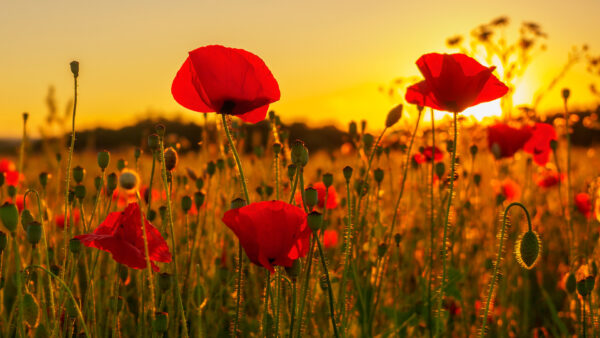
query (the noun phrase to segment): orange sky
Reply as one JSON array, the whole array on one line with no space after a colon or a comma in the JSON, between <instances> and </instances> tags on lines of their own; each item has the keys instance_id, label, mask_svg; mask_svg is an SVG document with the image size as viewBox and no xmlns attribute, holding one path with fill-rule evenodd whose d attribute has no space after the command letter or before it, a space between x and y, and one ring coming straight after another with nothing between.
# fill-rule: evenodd
<instances>
[{"instance_id":1,"label":"orange sky","mask_svg":"<svg viewBox=\"0 0 600 338\"><path fill-rule=\"evenodd\" d=\"M67 64L74 59L81 61L80 98L77 122L79 128L101 125L111 127L130 122L150 110L182 115L191 120L199 116L178 106L170 94L171 81L189 51L205 44L217 44L246 49L262 57L280 83L281 101L272 106L286 122L297 120L319 123L335 121L345 125L349 120L368 118L370 125L377 129L382 125L388 110L397 103L379 92L377 87L389 84L395 77L419 75L414 63L421 54L435 51L446 52L445 41L448 36L467 33L474 27L502 15L510 16L513 30L524 20L538 22L549 35L548 48L529 69L516 94L515 104L529 103L535 90L544 85L561 69L571 46L588 43L596 54L600 51L600 36L596 25L600 4L598 0L544 1L414 1L275 1L269 0L249 1L205 0L183 1L11 1L0 4L0 39L2 46L0 57L0 137L19 136L22 111L31 113L31 129L34 134L46 115L45 99L49 85L54 85L61 112L72 94L72 77ZM582 64L577 66L540 107L546 109L560 105L559 90L565 86L572 87L573 103L588 108L594 104L587 88L590 80Z\"/></svg>"}]
</instances>

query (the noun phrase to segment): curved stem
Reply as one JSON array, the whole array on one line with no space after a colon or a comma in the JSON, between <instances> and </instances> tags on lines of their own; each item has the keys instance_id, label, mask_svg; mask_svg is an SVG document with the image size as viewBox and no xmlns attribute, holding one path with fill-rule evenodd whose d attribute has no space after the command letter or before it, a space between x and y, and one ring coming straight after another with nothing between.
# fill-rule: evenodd
<instances>
[{"instance_id":1,"label":"curved stem","mask_svg":"<svg viewBox=\"0 0 600 338\"><path fill-rule=\"evenodd\" d=\"M525 212L528 224L528 230L532 231L531 219L528 211L524 205L518 202L514 202L509 204L505 210L503 217L499 244L498 251L490 285L482 319L482 327L480 333L480 337L484 337L490 303L493 296L494 288L502 254L503 244L505 236L504 236L506 228L506 222L508 215L509 210L513 207L516 206L520 208Z\"/></svg>"},{"instance_id":2,"label":"curved stem","mask_svg":"<svg viewBox=\"0 0 600 338\"><path fill-rule=\"evenodd\" d=\"M452 154L450 177L450 184L448 202L446 209L444 227L442 241L442 274L440 292L440 296L438 300L437 313L438 319L435 326L436 337L438 335L442 313L442 304L444 295L447 261L447 242L446 244L450 210L452 202L454 182L457 142L457 124L458 120L457 118L458 112L454 113L454 130Z\"/></svg>"},{"instance_id":3,"label":"curved stem","mask_svg":"<svg viewBox=\"0 0 600 338\"><path fill-rule=\"evenodd\" d=\"M37 199L39 217L42 230L42 238L44 246L45 254L45 262L48 267L50 267L50 264L48 254L48 247L45 227L44 226L44 221L40 198L39 193L33 189L29 189L25 192L23 201L25 210L26 208L27 194L31 193L35 194ZM49 298L52 311L51 318L54 322L56 314L56 310L54 300L54 294L52 286L49 278L48 280Z\"/></svg>"},{"instance_id":4,"label":"curved stem","mask_svg":"<svg viewBox=\"0 0 600 338\"><path fill-rule=\"evenodd\" d=\"M48 274L53 278L59 281L66 291L70 297L77 312L86 337L91 337L90 335L82 313L78 304L70 289L62 279L54 274L50 271L43 267L38 265L31 265L25 269L36 268L42 270Z\"/></svg>"},{"instance_id":5,"label":"curved stem","mask_svg":"<svg viewBox=\"0 0 600 338\"><path fill-rule=\"evenodd\" d=\"M171 200L171 195L168 183L167 175L164 156L164 141L162 135L159 138L161 162L161 167L162 179L167 201L167 212L168 222L170 230L173 260L172 258L174 273L176 299L178 308L181 315L181 321L183 332L183 337L187 338L188 336L187 322L185 312L182 301L179 285L177 262L177 253L172 211Z\"/></svg>"}]
</instances>

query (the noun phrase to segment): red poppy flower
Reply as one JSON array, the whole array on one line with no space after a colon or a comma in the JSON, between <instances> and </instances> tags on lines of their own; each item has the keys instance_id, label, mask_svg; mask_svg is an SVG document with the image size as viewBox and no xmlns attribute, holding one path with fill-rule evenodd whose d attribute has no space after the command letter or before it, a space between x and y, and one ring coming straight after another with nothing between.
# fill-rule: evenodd
<instances>
[{"instance_id":1,"label":"red poppy flower","mask_svg":"<svg viewBox=\"0 0 600 338\"><path fill-rule=\"evenodd\" d=\"M55 216L54 221L55 219L55 225L60 228L64 228L65 223L65 219L64 212L63 214L59 214ZM73 219L74 225L78 225L81 217L80 212L78 209L74 209L73 212ZM70 216L67 221L68 222L70 222Z\"/></svg>"},{"instance_id":2,"label":"red poppy flower","mask_svg":"<svg viewBox=\"0 0 600 338\"><path fill-rule=\"evenodd\" d=\"M444 54L432 53L421 56L416 63L425 80L411 86L407 90L405 97L407 102L440 110L452 112L461 112L472 106L497 99L505 95L509 88L496 78L492 73L495 67L485 67L472 58L463 54Z\"/></svg>"},{"instance_id":3,"label":"red poppy flower","mask_svg":"<svg viewBox=\"0 0 600 338\"><path fill-rule=\"evenodd\" d=\"M217 45L211 45L198 48L190 52L188 57L178 72L173 82L171 91L176 101L184 107L199 112L213 112L234 115L248 122L255 123L263 120L267 113L269 104L278 101L280 97L279 85L263 61L257 56L244 50L225 47Z\"/></svg>"},{"instance_id":4,"label":"red poppy flower","mask_svg":"<svg viewBox=\"0 0 600 338\"><path fill-rule=\"evenodd\" d=\"M541 179L538 180L537 183L538 186L544 188L549 188L557 185L559 182L564 180L565 176L564 174L559 174L559 173L555 171L547 170L542 174Z\"/></svg>"},{"instance_id":5,"label":"red poppy flower","mask_svg":"<svg viewBox=\"0 0 600 338\"><path fill-rule=\"evenodd\" d=\"M500 194L504 196L505 200L510 201L508 202L514 201L519 199L521 193L521 189L519 185L514 181L509 178L507 178L500 182L496 181L492 181L492 185L496 193L496 195Z\"/></svg>"},{"instance_id":6,"label":"red poppy flower","mask_svg":"<svg viewBox=\"0 0 600 338\"><path fill-rule=\"evenodd\" d=\"M552 150L550 146L550 142L557 139L556 131L552 125L545 123L536 123L532 131L533 132L531 137L524 146L524 151L533 155L534 162L541 166L546 165L549 160Z\"/></svg>"},{"instance_id":7,"label":"red poppy flower","mask_svg":"<svg viewBox=\"0 0 600 338\"><path fill-rule=\"evenodd\" d=\"M0 159L0 172L3 173L14 171L16 171L16 167L14 163L14 162L11 161L3 158L4 159Z\"/></svg>"},{"instance_id":8,"label":"red poppy flower","mask_svg":"<svg viewBox=\"0 0 600 338\"><path fill-rule=\"evenodd\" d=\"M8 171L4 173L6 182L9 185L16 186L20 183L19 182L24 180L24 175L21 174L17 171Z\"/></svg>"},{"instance_id":9,"label":"red poppy flower","mask_svg":"<svg viewBox=\"0 0 600 338\"><path fill-rule=\"evenodd\" d=\"M511 157L519 150L523 148L523 147L532 135L532 129L526 126L519 128L514 128L504 123L497 123L488 127L488 146L496 158L504 158Z\"/></svg>"},{"instance_id":10,"label":"red poppy flower","mask_svg":"<svg viewBox=\"0 0 600 338\"><path fill-rule=\"evenodd\" d=\"M85 245L89 247L94 247L111 253L114 260L121 264L137 269L146 269L146 260L139 205L136 203L131 203L121 212L112 212L107 217L96 229L93 233L75 236L78 239ZM158 230L149 222L144 218L150 258L153 270L158 272L159 268L153 262L163 262L167 263L171 261L171 254L168 246Z\"/></svg>"},{"instance_id":11,"label":"red poppy flower","mask_svg":"<svg viewBox=\"0 0 600 338\"><path fill-rule=\"evenodd\" d=\"M337 192L333 186L326 188L323 182L318 182L313 184L312 183L312 188L316 189L318 198L318 204L317 204L319 208L323 208L325 204L325 197L327 194L327 209L333 209L337 207ZM303 208L301 192L297 191L295 195L296 204Z\"/></svg>"},{"instance_id":12,"label":"red poppy flower","mask_svg":"<svg viewBox=\"0 0 600 338\"><path fill-rule=\"evenodd\" d=\"M332 248L336 246L337 246L339 237L337 231L335 230L325 230L323 233L323 245L327 248Z\"/></svg>"},{"instance_id":13,"label":"red poppy flower","mask_svg":"<svg viewBox=\"0 0 600 338\"><path fill-rule=\"evenodd\" d=\"M305 256L308 252L311 231L307 224L305 212L300 208L281 201L266 201L255 203L225 212L222 220L236 235L250 260L257 265L262 266L274 273L274 265L291 267L294 260Z\"/></svg>"},{"instance_id":14,"label":"red poppy flower","mask_svg":"<svg viewBox=\"0 0 600 338\"><path fill-rule=\"evenodd\" d=\"M412 158L412 161L418 165L419 165L425 162L426 160L424 155L420 153L415 153Z\"/></svg>"},{"instance_id":15,"label":"red poppy flower","mask_svg":"<svg viewBox=\"0 0 600 338\"><path fill-rule=\"evenodd\" d=\"M444 155L442 151L437 147L435 147L435 153L433 147L430 146L423 149L422 154L424 155L425 159L427 162L431 162L432 158L432 154L434 154L434 162L439 162L443 160Z\"/></svg>"},{"instance_id":16,"label":"red poppy flower","mask_svg":"<svg viewBox=\"0 0 600 338\"><path fill-rule=\"evenodd\" d=\"M574 201L578 211L588 219L591 215L591 209L592 209L590 196L586 193L579 193L575 195Z\"/></svg>"}]
</instances>

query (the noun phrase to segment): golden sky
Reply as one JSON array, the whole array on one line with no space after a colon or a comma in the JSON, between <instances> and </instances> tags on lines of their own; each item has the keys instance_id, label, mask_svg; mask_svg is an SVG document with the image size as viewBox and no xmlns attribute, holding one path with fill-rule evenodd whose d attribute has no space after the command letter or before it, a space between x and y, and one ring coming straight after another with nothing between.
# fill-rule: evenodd
<instances>
[{"instance_id":1,"label":"golden sky","mask_svg":"<svg viewBox=\"0 0 600 338\"><path fill-rule=\"evenodd\" d=\"M20 135L21 112L30 112L32 133L42 124L47 111L45 100L49 86L54 86L61 113L72 94L72 78L68 64L73 58L81 63L77 125L82 128L98 125L113 127L129 122L151 110L196 119L198 115L177 105L170 93L171 81L190 50L209 44L219 44L248 50L262 57L278 81L281 89L281 101L271 106L281 115L284 122L302 120L314 123L336 122L342 126L352 119L367 119L375 129L381 126L389 109L398 103L378 91L379 86L388 84L396 77L420 75L414 63L420 55L430 52L450 52L445 46L446 37L457 34L467 35L471 29L502 15L510 17L513 30L524 20L538 22L549 36L547 50L538 56L517 89L515 104L529 103L535 91L546 84L562 67L572 46L587 43L596 54L600 51L597 18L600 8L599 0L543 1L516 0L500 1L431 0L427 1L312 1L253 0L131 1L114 0L96 1L3 1L0 7L0 138ZM590 107L594 104L587 88L590 79L581 63L575 67L540 108L547 109L560 105L560 88L571 87L573 102L582 107Z\"/></svg>"}]
</instances>

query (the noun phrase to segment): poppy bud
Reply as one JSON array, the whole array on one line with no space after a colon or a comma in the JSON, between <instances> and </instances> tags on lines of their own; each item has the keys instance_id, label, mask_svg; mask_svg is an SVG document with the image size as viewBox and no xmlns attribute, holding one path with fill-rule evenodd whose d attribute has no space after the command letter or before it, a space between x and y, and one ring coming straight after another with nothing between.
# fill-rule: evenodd
<instances>
[{"instance_id":1,"label":"poppy bud","mask_svg":"<svg viewBox=\"0 0 600 338\"><path fill-rule=\"evenodd\" d=\"M97 191L101 189L103 184L102 179L100 176L96 176L94 179L94 186Z\"/></svg>"},{"instance_id":2,"label":"poppy bud","mask_svg":"<svg viewBox=\"0 0 600 338\"><path fill-rule=\"evenodd\" d=\"M27 231L27 227L35 220L30 210L26 209L21 212L21 224L24 230Z\"/></svg>"},{"instance_id":3,"label":"poppy bud","mask_svg":"<svg viewBox=\"0 0 600 338\"><path fill-rule=\"evenodd\" d=\"M183 196L181 200L181 206L186 215L191 208L192 206L192 200L189 196L185 195L187 196Z\"/></svg>"},{"instance_id":4,"label":"poppy bud","mask_svg":"<svg viewBox=\"0 0 600 338\"><path fill-rule=\"evenodd\" d=\"M140 148L138 147L137 146L134 150L134 157L136 161L140 158L142 152Z\"/></svg>"},{"instance_id":5,"label":"poppy bud","mask_svg":"<svg viewBox=\"0 0 600 338\"><path fill-rule=\"evenodd\" d=\"M126 190L132 190L136 188L139 182L139 178L136 172L129 170L125 170L127 171L123 171L119 178L119 183L120 187Z\"/></svg>"},{"instance_id":6,"label":"poppy bud","mask_svg":"<svg viewBox=\"0 0 600 338\"><path fill-rule=\"evenodd\" d=\"M297 166L293 164L289 164L287 168L287 175L289 180L292 181L294 178L296 171Z\"/></svg>"},{"instance_id":7,"label":"poppy bud","mask_svg":"<svg viewBox=\"0 0 600 338\"><path fill-rule=\"evenodd\" d=\"M129 269L124 265L119 265L118 272L119 278L124 282L128 279L129 275Z\"/></svg>"},{"instance_id":8,"label":"poppy bud","mask_svg":"<svg viewBox=\"0 0 600 338\"><path fill-rule=\"evenodd\" d=\"M570 90L568 88L564 88L562 91L562 97L566 102L570 96Z\"/></svg>"},{"instance_id":9,"label":"poppy bud","mask_svg":"<svg viewBox=\"0 0 600 338\"><path fill-rule=\"evenodd\" d=\"M397 106L389 111L387 115L385 124L386 128L390 128L391 127L398 122L402 115L403 106L404 105L400 104Z\"/></svg>"},{"instance_id":10,"label":"poppy bud","mask_svg":"<svg viewBox=\"0 0 600 338\"><path fill-rule=\"evenodd\" d=\"M198 191L194 193L194 202L196 206L197 209L201 209L200 208L204 203L205 199L205 195L203 192L199 191Z\"/></svg>"},{"instance_id":11,"label":"poppy bud","mask_svg":"<svg viewBox=\"0 0 600 338\"><path fill-rule=\"evenodd\" d=\"M157 214L155 210L153 209L149 209L147 213L147 219L149 222L153 222L156 218Z\"/></svg>"},{"instance_id":12,"label":"poppy bud","mask_svg":"<svg viewBox=\"0 0 600 338\"><path fill-rule=\"evenodd\" d=\"M164 137L166 129L164 125L162 124L157 124L155 127L156 134L161 137Z\"/></svg>"},{"instance_id":13,"label":"poppy bud","mask_svg":"<svg viewBox=\"0 0 600 338\"><path fill-rule=\"evenodd\" d=\"M478 149L477 145L471 145L470 148L470 152L473 158L474 157L476 156L478 152Z\"/></svg>"},{"instance_id":14,"label":"poppy bud","mask_svg":"<svg viewBox=\"0 0 600 338\"><path fill-rule=\"evenodd\" d=\"M374 136L368 133L363 135L363 141L365 152L370 151L373 146L374 142Z\"/></svg>"},{"instance_id":15,"label":"poppy bud","mask_svg":"<svg viewBox=\"0 0 600 338\"><path fill-rule=\"evenodd\" d=\"M219 171L222 172L224 170L225 166L225 161L222 159L218 159L216 162L216 166Z\"/></svg>"},{"instance_id":16,"label":"poppy bud","mask_svg":"<svg viewBox=\"0 0 600 338\"><path fill-rule=\"evenodd\" d=\"M114 173L112 173L107 176L107 190L110 196L113 192L117 187L117 175Z\"/></svg>"},{"instance_id":17,"label":"poppy bud","mask_svg":"<svg viewBox=\"0 0 600 338\"><path fill-rule=\"evenodd\" d=\"M435 164L435 172L438 177L439 178L440 178L444 175L445 171L445 165L443 162L439 162Z\"/></svg>"},{"instance_id":18,"label":"poppy bud","mask_svg":"<svg viewBox=\"0 0 600 338\"><path fill-rule=\"evenodd\" d=\"M35 221L29 223L26 230L27 238L30 244L34 245L38 244L41 239L42 233L42 227L40 223Z\"/></svg>"},{"instance_id":19,"label":"poppy bud","mask_svg":"<svg viewBox=\"0 0 600 338\"><path fill-rule=\"evenodd\" d=\"M110 160L110 154L108 151L104 150L105 151L100 151L97 156L97 161L98 165L101 169L103 171L108 167Z\"/></svg>"},{"instance_id":20,"label":"poppy bud","mask_svg":"<svg viewBox=\"0 0 600 338\"><path fill-rule=\"evenodd\" d=\"M552 151L556 152L558 145L558 141L553 139L551 140L550 141L550 147L552 150Z\"/></svg>"},{"instance_id":21,"label":"poppy bud","mask_svg":"<svg viewBox=\"0 0 600 338\"><path fill-rule=\"evenodd\" d=\"M319 285L322 291L327 291L328 289L328 285L327 281L328 281L327 277L324 273L320 278L319 281Z\"/></svg>"},{"instance_id":22,"label":"poppy bud","mask_svg":"<svg viewBox=\"0 0 600 338\"><path fill-rule=\"evenodd\" d=\"M172 278L170 274L168 273L160 273L158 277L158 283L160 290L164 292L170 289L171 287L172 282Z\"/></svg>"},{"instance_id":23,"label":"poppy bud","mask_svg":"<svg viewBox=\"0 0 600 338\"><path fill-rule=\"evenodd\" d=\"M309 156L308 151L305 145L302 141L297 139L293 142L291 152L291 159L293 163L294 164L298 167L304 167L307 163L309 159Z\"/></svg>"},{"instance_id":24,"label":"poppy bud","mask_svg":"<svg viewBox=\"0 0 600 338\"><path fill-rule=\"evenodd\" d=\"M398 248L401 241L402 237L399 233L398 234L397 232L394 236L394 239L396 243L396 245Z\"/></svg>"},{"instance_id":25,"label":"poppy bud","mask_svg":"<svg viewBox=\"0 0 600 338\"><path fill-rule=\"evenodd\" d=\"M325 173L322 177L323 184L328 188L333 185L333 174L329 173Z\"/></svg>"},{"instance_id":26,"label":"poppy bud","mask_svg":"<svg viewBox=\"0 0 600 338\"><path fill-rule=\"evenodd\" d=\"M282 146L280 143L274 143L273 146L273 152L278 155L281 152Z\"/></svg>"},{"instance_id":27,"label":"poppy bud","mask_svg":"<svg viewBox=\"0 0 600 338\"><path fill-rule=\"evenodd\" d=\"M25 323L31 328L35 328L38 324L40 313L40 308L38 303L31 293L25 292L23 295L21 302L22 302L23 310L22 312Z\"/></svg>"},{"instance_id":28,"label":"poppy bud","mask_svg":"<svg viewBox=\"0 0 600 338\"><path fill-rule=\"evenodd\" d=\"M301 263L299 259L295 259L297 260L294 260L291 267L285 267L285 270L288 276L293 280L294 280L300 275L301 269Z\"/></svg>"},{"instance_id":29,"label":"poppy bud","mask_svg":"<svg viewBox=\"0 0 600 338\"><path fill-rule=\"evenodd\" d=\"M367 123L367 121L363 119L362 121L361 119L361 132L364 133L366 129Z\"/></svg>"},{"instance_id":30,"label":"poppy bud","mask_svg":"<svg viewBox=\"0 0 600 338\"><path fill-rule=\"evenodd\" d=\"M246 206L246 202L244 199L240 198L235 198L231 203L230 209L237 209Z\"/></svg>"},{"instance_id":31,"label":"poppy bud","mask_svg":"<svg viewBox=\"0 0 600 338\"><path fill-rule=\"evenodd\" d=\"M147 140L149 149L153 152L157 152L160 147L160 140L158 135L156 134L150 134Z\"/></svg>"},{"instance_id":32,"label":"poppy bud","mask_svg":"<svg viewBox=\"0 0 600 338\"><path fill-rule=\"evenodd\" d=\"M72 73L75 79L76 78L79 76L79 62L77 61L74 61L70 62L70 68Z\"/></svg>"},{"instance_id":33,"label":"poppy bud","mask_svg":"<svg viewBox=\"0 0 600 338\"><path fill-rule=\"evenodd\" d=\"M586 287L588 291L588 293L591 293L593 290L595 286L595 277L593 276L588 276L585 280Z\"/></svg>"},{"instance_id":34,"label":"poppy bud","mask_svg":"<svg viewBox=\"0 0 600 338\"><path fill-rule=\"evenodd\" d=\"M159 212L161 219L161 220L164 224L165 221L167 209L165 205L159 207Z\"/></svg>"},{"instance_id":35,"label":"poppy bud","mask_svg":"<svg viewBox=\"0 0 600 338\"><path fill-rule=\"evenodd\" d=\"M473 179L474 182L476 186L479 186L481 181L481 175L479 174L474 174Z\"/></svg>"},{"instance_id":36,"label":"poppy bud","mask_svg":"<svg viewBox=\"0 0 600 338\"><path fill-rule=\"evenodd\" d=\"M3 252L7 245L7 237L5 233L1 231L0 232L0 255Z\"/></svg>"},{"instance_id":37,"label":"poppy bud","mask_svg":"<svg viewBox=\"0 0 600 338\"><path fill-rule=\"evenodd\" d=\"M11 185L8 185L7 190L8 194L11 199L14 199L16 195L17 191L15 186Z\"/></svg>"},{"instance_id":38,"label":"poppy bud","mask_svg":"<svg viewBox=\"0 0 600 338\"><path fill-rule=\"evenodd\" d=\"M178 162L178 156L176 150L172 147L170 147L165 150L164 154L165 166L167 171L173 171L175 168Z\"/></svg>"},{"instance_id":39,"label":"poppy bud","mask_svg":"<svg viewBox=\"0 0 600 338\"><path fill-rule=\"evenodd\" d=\"M81 252L82 244L80 240L76 238L72 238L69 242L69 250L74 254L78 254Z\"/></svg>"},{"instance_id":40,"label":"poppy bud","mask_svg":"<svg viewBox=\"0 0 600 338\"><path fill-rule=\"evenodd\" d=\"M575 292L576 288L576 284L577 284L575 275L572 273L571 272L567 278L566 285L567 292L572 294L573 293Z\"/></svg>"},{"instance_id":41,"label":"poppy bud","mask_svg":"<svg viewBox=\"0 0 600 338\"><path fill-rule=\"evenodd\" d=\"M578 281L576 285L577 292L583 297L585 298L589 293L589 291L587 287L586 279L581 279L583 280Z\"/></svg>"},{"instance_id":42,"label":"poppy bud","mask_svg":"<svg viewBox=\"0 0 600 338\"><path fill-rule=\"evenodd\" d=\"M305 188L304 195L305 202L308 208L311 209L319 202L318 197L318 192L315 188L310 187L306 189Z\"/></svg>"},{"instance_id":43,"label":"poppy bud","mask_svg":"<svg viewBox=\"0 0 600 338\"><path fill-rule=\"evenodd\" d=\"M19 213L17 208L13 203L5 202L0 208L0 218L5 228L9 230L13 234L16 230L17 226L19 217Z\"/></svg>"},{"instance_id":44,"label":"poppy bud","mask_svg":"<svg viewBox=\"0 0 600 338\"><path fill-rule=\"evenodd\" d=\"M265 186L265 196L268 198L273 194L274 190L275 189L271 186Z\"/></svg>"},{"instance_id":45,"label":"poppy bud","mask_svg":"<svg viewBox=\"0 0 600 338\"><path fill-rule=\"evenodd\" d=\"M374 178L377 183L381 183L384 177L384 171L382 169L378 168L374 170Z\"/></svg>"},{"instance_id":46,"label":"poppy bud","mask_svg":"<svg viewBox=\"0 0 600 338\"><path fill-rule=\"evenodd\" d=\"M76 166L78 167L73 168L72 174L73 172L73 178L75 182L79 184L83 181L85 174L85 169L80 166Z\"/></svg>"},{"instance_id":47,"label":"poppy bud","mask_svg":"<svg viewBox=\"0 0 600 338\"><path fill-rule=\"evenodd\" d=\"M362 180L355 180L354 187L356 193L360 196L364 196L367 194L369 186L368 183L367 183Z\"/></svg>"},{"instance_id":48,"label":"poppy bud","mask_svg":"<svg viewBox=\"0 0 600 338\"><path fill-rule=\"evenodd\" d=\"M322 214L316 211L313 211L307 215L307 221L308 225L312 231L317 231L321 229L323 224L323 221Z\"/></svg>"},{"instance_id":49,"label":"poppy bud","mask_svg":"<svg viewBox=\"0 0 600 338\"><path fill-rule=\"evenodd\" d=\"M49 174L45 172L43 172L39 174L39 180L40 184L44 190L46 188L49 176ZM3 175L0 175L2 178L3 180ZM1 183L0 185L1 187Z\"/></svg>"},{"instance_id":50,"label":"poppy bud","mask_svg":"<svg viewBox=\"0 0 600 338\"><path fill-rule=\"evenodd\" d=\"M519 263L523 268L530 269L534 266L538 259L541 249L541 242L537 233L530 230L525 232L516 243L515 247L515 251L517 259Z\"/></svg>"},{"instance_id":51,"label":"poppy bud","mask_svg":"<svg viewBox=\"0 0 600 338\"><path fill-rule=\"evenodd\" d=\"M61 154L57 152L55 155L57 162L59 162L60 164L62 157L62 155Z\"/></svg>"},{"instance_id":52,"label":"poppy bud","mask_svg":"<svg viewBox=\"0 0 600 338\"><path fill-rule=\"evenodd\" d=\"M353 139L358 133L357 123L355 121L351 121L349 124L348 132Z\"/></svg>"},{"instance_id":53,"label":"poppy bud","mask_svg":"<svg viewBox=\"0 0 600 338\"><path fill-rule=\"evenodd\" d=\"M86 189L85 186L81 185L78 185L74 187L75 197L79 200L80 204L81 202L85 197L86 193Z\"/></svg>"},{"instance_id":54,"label":"poppy bud","mask_svg":"<svg viewBox=\"0 0 600 338\"><path fill-rule=\"evenodd\" d=\"M378 257L381 258L384 256L387 251L387 247L388 248L386 243L380 243L378 247Z\"/></svg>"},{"instance_id":55,"label":"poppy bud","mask_svg":"<svg viewBox=\"0 0 600 338\"><path fill-rule=\"evenodd\" d=\"M155 318L152 324L154 331L161 334L167 332L168 326L168 313L164 312L156 312L155 314Z\"/></svg>"},{"instance_id":56,"label":"poppy bud","mask_svg":"<svg viewBox=\"0 0 600 338\"><path fill-rule=\"evenodd\" d=\"M206 170L208 174L208 175L212 177L215 174L216 170L216 163L213 161L209 161L207 164L207 168Z\"/></svg>"},{"instance_id":57,"label":"poppy bud","mask_svg":"<svg viewBox=\"0 0 600 338\"><path fill-rule=\"evenodd\" d=\"M346 182L349 182L352 176L353 170L353 168L349 166L347 166L343 168L343 174L346 180Z\"/></svg>"},{"instance_id":58,"label":"poppy bud","mask_svg":"<svg viewBox=\"0 0 600 338\"><path fill-rule=\"evenodd\" d=\"M123 171L127 165L127 161L126 161L123 159L119 159L117 162L117 168L119 172Z\"/></svg>"},{"instance_id":59,"label":"poppy bud","mask_svg":"<svg viewBox=\"0 0 600 338\"><path fill-rule=\"evenodd\" d=\"M196 188L199 190L201 190L203 188L204 182L202 178L197 178L195 181Z\"/></svg>"}]
</instances>

